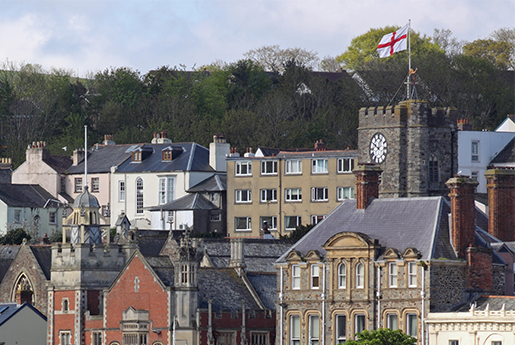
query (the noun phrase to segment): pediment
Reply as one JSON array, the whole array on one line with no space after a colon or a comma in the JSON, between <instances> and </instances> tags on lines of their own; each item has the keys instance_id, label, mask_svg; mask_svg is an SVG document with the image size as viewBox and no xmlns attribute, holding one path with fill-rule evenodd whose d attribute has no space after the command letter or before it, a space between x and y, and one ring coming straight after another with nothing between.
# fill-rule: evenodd
<instances>
[{"instance_id":1,"label":"pediment","mask_svg":"<svg viewBox=\"0 0 515 345\"><path fill-rule=\"evenodd\" d=\"M302 257L300 252L296 250L292 250L286 257L286 261L291 262L291 261L295 262L299 262L302 261Z\"/></svg>"},{"instance_id":2,"label":"pediment","mask_svg":"<svg viewBox=\"0 0 515 345\"><path fill-rule=\"evenodd\" d=\"M354 232L342 232L332 236L332 237L327 240L323 246L323 248L327 250L331 249L344 248L368 248L372 246L377 245L377 241L362 233Z\"/></svg>"},{"instance_id":3,"label":"pediment","mask_svg":"<svg viewBox=\"0 0 515 345\"><path fill-rule=\"evenodd\" d=\"M307 261L311 261L309 262L316 261L321 261L322 258L318 250L311 250L306 254L305 259Z\"/></svg>"},{"instance_id":4,"label":"pediment","mask_svg":"<svg viewBox=\"0 0 515 345\"><path fill-rule=\"evenodd\" d=\"M406 249L402 255L404 258L413 259L418 259L422 257L422 255L419 250L415 249L417 248L410 247Z\"/></svg>"},{"instance_id":5,"label":"pediment","mask_svg":"<svg viewBox=\"0 0 515 345\"><path fill-rule=\"evenodd\" d=\"M383 257L386 259L399 259L399 252L396 248L392 248L390 247L389 249L388 247L383 255Z\"/></svg>"}]
</instances>

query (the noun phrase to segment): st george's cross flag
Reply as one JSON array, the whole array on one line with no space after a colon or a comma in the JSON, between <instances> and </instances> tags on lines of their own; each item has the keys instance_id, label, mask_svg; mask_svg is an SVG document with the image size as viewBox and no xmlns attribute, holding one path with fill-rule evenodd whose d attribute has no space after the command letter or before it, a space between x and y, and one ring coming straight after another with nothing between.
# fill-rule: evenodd
<instances>
[{"instance_id":1,"label":"st george's cross flag","mask_svg":"<svg viewBox=\"0 0 515 345\"><path fill-rule=\"evenodd\" d=\"M407 35L409 24L400 29L389 34L383 36L378 46L377 50L380 58L388 57L392 55L397 52L402 51L407 49Z\"/></svg>"}]
</instances>

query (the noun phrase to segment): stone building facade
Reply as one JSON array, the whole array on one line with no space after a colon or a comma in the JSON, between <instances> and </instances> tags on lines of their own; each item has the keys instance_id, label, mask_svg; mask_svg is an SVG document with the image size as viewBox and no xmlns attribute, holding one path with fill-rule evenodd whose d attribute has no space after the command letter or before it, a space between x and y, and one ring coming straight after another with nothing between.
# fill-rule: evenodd
<instances>
[{"instance_id":1,"label":"stone building facade","mask_svg":"<svg viewBox=\"0 0 515 345\"><path fill-rule=\"evenodd\" d=\"M457 151L456 140L450 120L456 115L456 110L451 108L430 108L426 101L410 100L402 102L395 106L364 108L360 109L359 117L358 140L359 154L358 159L360 163L376 163L383 171L380 189L380 197L412 197L442 195L448 193L444 183L454 174L457 167Z\"/></svg>"}]
</instances>

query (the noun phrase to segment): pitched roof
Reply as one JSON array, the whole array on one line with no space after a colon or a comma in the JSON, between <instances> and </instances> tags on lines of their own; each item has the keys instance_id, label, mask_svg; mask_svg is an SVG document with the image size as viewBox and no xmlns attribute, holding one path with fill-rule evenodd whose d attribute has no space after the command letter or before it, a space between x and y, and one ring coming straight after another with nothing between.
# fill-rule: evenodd
<instances>
[{"instance_id":1,"label":"pitched roof","mask_svg":"<svg viewBox=\"0 0 515 345\"><path fill-rule=\"evenodd\" d=\"M196 192L219 192L227 190L227 175L218 173L213 175L202 181L188 190L189 193Z\"/></svg>"},{"instance_id":2,"label":"pitched roof","mask_svg":"<svg viewBox=\"0 0 515 345\"><path fill-rule=\"evenodd\" d=\"M162 210L166 211L175 210L211 210L219 208L200 194L195 193L193 194L189 194L164 205L154 207L149 210L154 211L158 211Z\"/></svg>"},{"instance_id":3,"label":"pitched roof","mask_svg":"<svg viewBox=\"0 0 515 345\"><path fill-rule=\"evenodd\" d=\"M49 155L49 157L43 160L47 164L58 173L63 173L71 166L73 162L71 157L69 156L61 156Z\"/></svg>"},{"instance_id":4,"label":"pitched roof","mask_svg":"<svg viewBox=\"0 0 515 345\"><path fill-rule=\"evenodd\" d=\"M24 308L27 308L31 309L45 321L48 319L40 312L31 305L26 303L19 305L21 304L11 303L0 303L0 326L1 326L5 323L17 313Z\"/></svg>"},{"instance_id":5,"label":"pitched roof","mask_svg":"<svg viewBox=\"0 0 515 345\"><path fill-rule=\"evenodd\" d=\"M47 280L50 280L51 260L51 245L30 245L29 247L34 255L44 274Z\"/></svg>"},{"instance_id":6,"label":"pitched roof","mask_svg":"<svg viewBox=\"0 0 515 345\"><path fill-rule=\"evenodd\" d=\"M20 246L16 245L0 245L0 283L9 269L10 266L12 262L15 258L20 248Z\"/></svg>"},{"instance_id":7,"label":"pitched roof","mask_svg":"<svg viewBox=\"0 0 515 345\"><path fill-rule=\"evenodd\" d=\"M422 197L418 198L395 198L373 199L364 211L356 209L356 199L345 200L322 221L289 249L296 250L305 255L310 250L318 250L320 254L325 256L326 252L322 247L329 238L338 233L345 232L358 232L367 235L373 239L377 239L381 248L379 258L388 247L395 248L401 252L411 247L415 248L420 251L424 260L435 258L457 259L455 251L449 241L449 232L448 215L450 211L450 204L443 197ZM284 262L288 251L276 262Z\"/></svg>"},{"instance_id":8,"label":"pitched roof","mask_svg":"<svg viewBox=\"0 0 515 345\"><path fill-rule=\"evenodd\" d=\"M482 295L477 299L473 302L474 306L474 310L483 311L487 309L493 311L498 311L502 309L509 311L515 311L515 296L500 296ZM468 312L472 306L468 303L463 305L456 311L461 312Z\"/></svg>"},{"instance_id":9,"label":"pitched roof","mask_svg":"<svg viewBox=\"0 0 515 345\"><path fill-rule=\"evenodd\" d=\"M46 203L49 199L54 199L54 197L39 185L19 184L0 184L0 198L8 207L44 207Z\"/></svg>"},{"instance_id":10,"label":"pitched roof","mask_svg":"<svg viewBox=\"0 0 515 345\"><path fill-rule=\"evenodd\" d=\"M492 160L489 164L502 165L502 163L515 163L515 136Z\"/></svg>"},{"instance_id":11,"label":"pitched roof","mask_svg":"<svg viewBox=\"0 0 515 345\"><path fill-rule=\"evenodd\" d=\"M196 143L168 143L166 144L147 144L137 147L138 149L149 150L151 154L140 162L133 162L129 159L124 162L119 166L118 171L127 173L136 172L159 172L164 171L168 172L175 171L198 171L215 172L213 168L209 165L209 150L206 148ZM183 152L171 161L162 161L162 150L170 147L180 148Z\"/></svg>"},{"instance_id":12,"label":"pitched roof","mask_svg":"<svg viewBox=\"0 0 515 345\"><path fill-rule=\"evenodd\" d=\"M106 173L110 172L112 166L117 166L119 165L130 157L133 152L129 150L135 146L133 145L98 145L100 146L95 146L88 151L87 164L88 162L88 173ZM84 168L85 160L82 160L79 164L70 166L66 172L69 174L80 174L84 173Z\"/></svg>"}]
</instances>

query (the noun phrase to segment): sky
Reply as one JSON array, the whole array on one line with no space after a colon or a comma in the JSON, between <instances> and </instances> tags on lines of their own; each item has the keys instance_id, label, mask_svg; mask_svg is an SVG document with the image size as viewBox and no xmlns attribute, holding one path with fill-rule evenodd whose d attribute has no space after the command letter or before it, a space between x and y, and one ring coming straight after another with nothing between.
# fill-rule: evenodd
<instances>
[{"instance_id":1,"label":"sky","mask_svg":"<svg viewBox=\"0 0 515 345\"><path fill-rule=\"evenodd\" d=\"M178 67L182 65L188 70L220 60L230 63L242 59L247 51L264 46L277 45L284 49L297 47L316 52L320 59L329 56L334 57L344 52L354 38L373 28L389 26L404 26L410 19L412 29L428 36L432 35L434 29L450 29L458 40L471 41L487 37L495 30L515 26L515 0L269 0L59 0L0 0L0 62L40 64L46 71L52 68L67 69L80 78L109 68L128 67L143 73L163 66Z\"/></svg>"}]
</instances>

